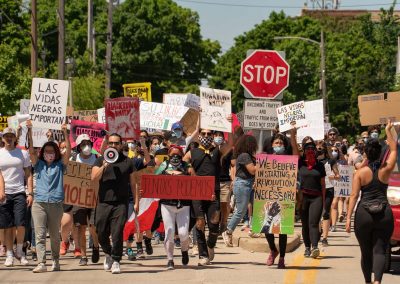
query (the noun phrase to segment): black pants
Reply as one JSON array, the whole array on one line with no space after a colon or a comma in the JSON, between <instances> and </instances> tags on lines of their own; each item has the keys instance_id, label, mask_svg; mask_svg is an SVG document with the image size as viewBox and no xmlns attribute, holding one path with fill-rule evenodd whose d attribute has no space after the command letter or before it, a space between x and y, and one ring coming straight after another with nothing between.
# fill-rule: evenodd
<instances>
[{"instance_id":1,"label":"black pants","mask_svg":"<svg viewBox=\"0 0 400 284\"><path fill-rule=\"evenodd\" d=\"M195 227L200 258L208 258L208 248L214 248L216 244L219 233L220 209L220 203L218 199L214 201L192 201L193 208L196 219L204 219L204 215L207 219L207 223L209 230L209 234L206 242L205 232L197 227Z\"/></svg>"},{"instance_id":2,"label":"black pants","mask_svg":"<svg viewBox=\"0 0 400 284\"><path fill-rule=\"evenodd\" d=\"M394 223L392 211L389 205L387 205L385 210L381 213L372 215L363 208L359 203L355 216L354 224L355 234L359 243L361 251L361 266L364 276L366 282L371 282L371 273L374 272L375 277L374 281L381 281L383 276L385 261L385 253L394 229Z\"/></svg>"},{"instance_id":3,"label":"black pants","mask_svg":"<svg viewBox=\"0 0 400 284\"><path fill-rule=\"evenodd\" d=\"M314 196L303 194L302 209L301 217L302 227L302 235L305 247L310 247L317 248L320 237L319 223L320 221L323 207L322 196Z\"/></svg>"},{"instance_id":4,"label":"black pants","mask_svg":"<svg viewBox=\"0 0 400 284\"><path fill-rule=\"evenodd\" d=\"M326 191L325 200L325 204L323 210L323 215L322 213L323 220L329 220L330 218L331 207L334 197L334 188L327 188Z\"/></svg>"},{"instance_id":5,"label":"black pants","mask_svg":"<svg viewBox=\"0 0 400 284\"><path fill-rule=\"evenodd\" d=\"M125 223L127 219L127 204L118 204L98 203L96 210L95 221L96 229L98 236L99 242L105 254L111 255L114 261L120 262L123 252L123 231ZM110 240L110 234L112 239L112 245L111 247Z\"/></svg>"},{"instance_id":6,"label":"black pants","mask_svg":"<svg viewBox=\"0 0 400 284\"><path fill-rule=\"evenodd\" d=\"M287 244L287 235L285 234L279 234L279 249L280 257L285 257L286 248ZM274 234L265 234L267 241L271 250L276 252L278 251L275 244L275 239Z\"/></svg>"}]
</instances>

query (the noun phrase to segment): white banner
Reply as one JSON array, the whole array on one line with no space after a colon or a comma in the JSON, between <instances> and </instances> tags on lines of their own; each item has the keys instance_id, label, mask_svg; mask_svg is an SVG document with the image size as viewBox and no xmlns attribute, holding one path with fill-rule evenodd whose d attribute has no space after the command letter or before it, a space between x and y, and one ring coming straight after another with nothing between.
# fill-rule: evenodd
<instances>
[{"instance_id":1,"label":"white banner","mask_svg":"<svg viewBox=\"0 0 400 284\"><path fill-rule=\"evenodd\" d=\"M305 126L307 123L305 108L305 103L304 101L300 101L287 105L285 105L279 108L277 108L277 113L279 125L279 128L280 132L284 132L290 130L293 126L298 127Z\"/></svg>"},{"instance_id":2,"label":"white banner","mask_svg":"<svg viewBox=\"0 0 400 284\"><path fill-rule=\"evenodd\" d=\"M199 110L200 104L200 98L194 94L186 94L170 93L166 93L168 94L163 94L163 103L166 104L180 106L185 106L189 108L192 108L196 110Z\"/></svg>"},{"instance_id":3,"label":"white banner","mask_svg":"<svg viewBox=\"0 0 400 284\"><path fill-rule=\"evenodd\" d=\"M98 118L98 122L101 123L105 124L106 123L105 114L105 108L99 108L101 109L97 109Z\"/></svg>"},{"instance_id":4,"label":"white banner","mask_svg":"<svg viewBox=\"0 0 400 284\"><path fill-rule=\"evenodd\" d=\"M172 124L181 120L184 115L185 115L189 108L183 106L179 106L156 103L141 101L140 104L140 127L141 129L145 128L161 130L171 130Z\"/></svg>"},{"instance_id":5,"label":"white banner","mask_svg":"<svg viewBox=\"0 0 400 284\"><path fill-rule=\"evenodd\" d=\"M324 140L324 123L323 104L323 100L321 99L319 100L309 101L305 102L305 111L306 115L307 125L299 128L297 132L297 143L301 143L304 137L311 136L315 140Z\"/></svg>"},{"instance_id":6,"label":"white banner","mask_svg":"<svg viewBox=\"0 0 400 284\"><path fill-rule=\"evenodd\" d=\"M231 122L228 121L228 116L231 115L231 91L213 89L209 88L200 87L200 96L201 116L200 127L206 129L215 130L227 132L232 132L232 127Z\"/></svg>"},{"instance_id":7,"label":"white banner","mask_svg":"<svg viewBox=\"0 0 400 284\"><path fill-rule=\"evenodd\" d=\"M276 110L277 108L282 106L282 103L279 101L255 100L245 100L244 105L244 129L255 129L270 130L274 129L278 122Z\"/></svg>"},{"instance_id":8,"label":"white banner","mask_svg":"<svg viewBox=\"0 0 400 284\"><path fill-rule=\"evenodd\" d=\"M33 78L32 83L31 96L29 110L30 118L34 127L39 128L61 130L61 126L66 122L67 104L69 89L69 81L63 80L56 80L40 78Z\"/></svg>"},{"instance_id":9,"label":"white banner","mask_svg":"<svg viewBox=\"0 0 400 284\"><path fill-rule=\"evenodd\" d=\"M335 189L335 197L347 197L351 195L352 189L353 176L354 172L354 167L349 165L338 165L338 167L340 179L335 182L334 191Z\"/></svg>"},{"instance_id":10,"label":"white banner","mask_svg":"<svg viewBox=\"0 0 400 284\"><path fill-rule=\"evenodd\" d=\"M32 135L33 143L33 147L37 147L41 148L48 140L47 136L46 134L48 130L47 129L39 128L32 128ZM21 135L19 139L18 143L20 146L24 146L28 143L26 143L27 133L27 127L23 125Z\"/></svg>"}]
</instances>

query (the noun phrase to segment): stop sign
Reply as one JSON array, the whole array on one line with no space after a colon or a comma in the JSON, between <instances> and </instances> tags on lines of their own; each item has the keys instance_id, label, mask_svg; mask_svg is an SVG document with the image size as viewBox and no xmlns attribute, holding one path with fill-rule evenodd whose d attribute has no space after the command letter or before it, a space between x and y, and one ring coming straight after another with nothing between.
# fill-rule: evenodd
<instances>
[{"instance_id":1,"label":"stop sign","mask_svg":"<svg viewBox=\"0 0 400 284\"><path fill-rule=\"evenodd\" d=\"M289 83L289 74L290 68L288 64L277 51L267 50L256 50L241 63L241 74L240 83L248 92L253 98L260 98L273 99L277 97L282 91L288 87Z\"/></svg>"}]
</instances>

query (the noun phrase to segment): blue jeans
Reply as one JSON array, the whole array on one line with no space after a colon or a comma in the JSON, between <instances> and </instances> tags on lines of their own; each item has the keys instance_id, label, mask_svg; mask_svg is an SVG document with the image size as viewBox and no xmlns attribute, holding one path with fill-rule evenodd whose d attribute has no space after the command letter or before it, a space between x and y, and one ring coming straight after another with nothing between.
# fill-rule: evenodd
<instances>
[{"instance_id":1,"label":"blue jeans","mask_svg":"<svg viewBox=\"0 0 400 284\"><path fill-rule=\"evenodd\" d=\"M236 176L234 183L233 189L233 193L235 197L236 205L236 209L233 214L231 219L227 227L228 232L233 232L245 214L249 203L253 186L254 179L243 179Z\"/></svg>"}]
</instances>

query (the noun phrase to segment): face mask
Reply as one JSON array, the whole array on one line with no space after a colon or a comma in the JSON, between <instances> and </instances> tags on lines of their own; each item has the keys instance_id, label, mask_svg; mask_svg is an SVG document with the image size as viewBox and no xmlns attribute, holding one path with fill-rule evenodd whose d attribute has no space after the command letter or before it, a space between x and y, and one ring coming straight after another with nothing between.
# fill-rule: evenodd
<instances>
[{"instance_id":1,"label":"face mask","mask_svg":"<svg viewBox=\"0 0 400 284\"><path fill-rule=\"evenodd\" d=\"M176 130L174 131L175 135L178 139L181 138L183 133L182 130Z\"/></svg>"},{"instance_id":2,"label":"face mask","mask_svg":"<svg viewBox=\"0 0 400 284\"><path fill-rule=\"evenodd\" d=\"M161 149L161 146L157 144L158 145L153 146L153 151L154 153Z\"/></svg>"},{"instance_id":3,"label":"face mask","mask_svg":"<svg viewBox=\"0 0 400 284\"><path fill-rule=\"evenodd\" d=\"M338 157L338 152L334 151L332 151L332 157L335 159L339 158Z\"/></svg>"},{"instance_id":4,"label":"face mask","mask_svg":"<svg viewBox=\"0 0 400 284\"><path fill-rule=\"evenodd\" d=\"M91 150L92 150L91 146L87 145L85 145L82 150L82 153L87 156L91 154Z\"/></svg>"},{"instance_id":5,"label":"face mask","mask_svg":"<svg viewBox=\"0 0 400 284\"><path fill-rule=\"evenodd\" d=\"M274 153L280 155L278 154L283 154L285 150L285 147L283 146L277 146L273 147L273 149Z\"/></svg>"},{"instance_id":6,"label":"face mask","mask_svg":"<svg viewBox=\"0 0 400 284\"><path fill-rule=\"evenodd\" d=\"M55 155L54 153L50 154L48 153L44 153L44 160L49 163L53 162L55 159Z\"/></svg>"},{"instance_id":7,"label":"face mask","mask_svg":"<svg viewBox=\"0 0 400 284\"><path fill-rule=\"evenodd\" d=\"M173 155L169 158L169 162L172 166L177 167L181 164L182 161L182 157L179 155L175 154Z\"/></svg>"},{"instance_id":8,"label":"face mask","mask_svg":"<svg viewBox=\"0 0 400 284\"><path fill-rule=\"evenodd\" d=\"M60 152L63 156L66 152L66 148L65 148L61 150L60 151Z\"/></svg>"},{"instance_id":9,"label":"face mask","mask_svg":"<svg viewBox=\"0 0 400 284\"><path fill-rule=\"evenodd\" d=\"M368 142L368 138L363 138L364 143L367 143Z\"/></svg>"},{"instance_id":10,"label":"face mask","mask_svg":"<svg viewBox=\"0 0 400 284\"><path fill-rule=\"evenodd\" d=\"M307 165L307 167L310 171L315 166L316 162L316 153L315 149L306 149L305 152L305 157Z\"/></svg>"},{"instance_id":11,"label":"face mask","mask_svg":"<svg viewBox=\"0 0 400 284\"><path fill-rule=\"evenodd\" d=\"M128 152L124 151L123 150L123 155L127 157L128 157Z\"/></svg>"},{"instance_id":12,"label":"face mask","mask_svg":"<svg viewBox=\"0 0 400 284\"><path fill-rule=\"evenodd\" d=\"M377 132L372 132L370 136L371 136L372 139L378 139L379 135Z\"/></svg>"},{"instance_id":13,"label":"face mask","mask_svg":"<svg viewBox=\"0 0 400 284\"><path fill-rule=\"evenodd\" d=\"M128 147L130 150L134 150L136 148L136 144L130 142L129 144L128 142Z\"/></svg>"},{"instance_id":14,"label":"face mask","mask_svg":"<svg viewBox=\"0 0 400 284\"><path fill-rule=\"evenodd\" d=\"M224 139L224 138L219 136L214 138L214 143L217 145L221 145L223 143Z\"/></svg>"},{"instance_id":15,"label":"face mask","mask_svg":"<svg viewBox=\"0 0 400 284\"><path fill-rule=\"evenodd\" d=\"M198 138L200 142L200 143L204 148L208 149L211 145L213 141L214 140L212 136L202 137L204 136L199 135Z\"/></svg>"}]
</instances>

